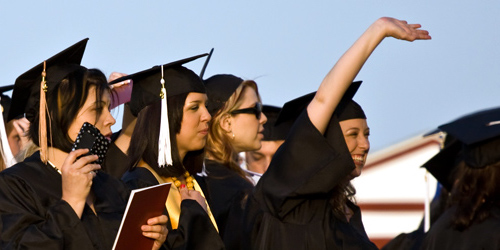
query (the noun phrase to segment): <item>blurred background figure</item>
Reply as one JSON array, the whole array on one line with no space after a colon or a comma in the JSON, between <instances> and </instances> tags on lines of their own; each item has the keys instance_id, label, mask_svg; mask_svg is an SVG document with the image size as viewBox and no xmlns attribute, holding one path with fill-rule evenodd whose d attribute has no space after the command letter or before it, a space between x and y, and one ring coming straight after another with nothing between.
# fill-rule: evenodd
<instances>
[{"instance_id":1,"label":"blurred background figure","mask_svg":"<svg viewBox=\"0 0 500 250\"><path fill-rule=\"evenodd\" d=\"M1 156L3 161L0 161L0 170L4 169L11 166L19 161L15 158L29 141L27 134L29 127L29 122L26 118L22 117L8 121L8 114L11 104L11 98L4 93L13 90L14 85L9 85L7 86L0 87L0 98L2 115L2 119L0 128L1 140L2 144L0 157Z\"/></svg>"},{"instance_id":2,"label":"blurred background figure","mask_svg":"<svg viewBox=\"0 0 500 250\"><path fill-rule=\"evenodd\" d=\"M431 227L423 243L423 249L500 249L500 199L500 108L486 110L465 116L445 125L439 126L439 129L445 132L456 140L443 149L442 154L446 156L441 159L440 163L432 166L426 166L435 177L442 182L445 188L452 188L448 203L448 208Z\"/></svg>"},{"instance_id":3,"label":"blurred background figure","mask_svg":"<svg viewBox=\"0 0 500 250\"><path fill-rule=\"evenodd\" d=\"M244 153L245 162L242 166L251 177L256 184L261 176L267 169L276 151L283 143L289 131L292 124L290 123L286 123L276 124L277 118L282 108L269 105L263 105L263 109L262 111L267 117L267 121L264 125L263 138L261 144L262 145L260 149L253 151L248 151Z\"/></svg>"}]
</instances>

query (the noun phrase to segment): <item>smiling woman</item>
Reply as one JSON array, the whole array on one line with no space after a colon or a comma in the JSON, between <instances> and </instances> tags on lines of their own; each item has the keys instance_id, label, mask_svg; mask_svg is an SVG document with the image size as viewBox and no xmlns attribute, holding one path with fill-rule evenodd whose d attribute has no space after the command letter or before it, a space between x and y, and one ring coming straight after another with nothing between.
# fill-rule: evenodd
<instances>
[{"instance_id":1,"label":"smiling woman","mask_svg":"<svg viewBox=\"0 0 500 250\"><path fill-rule=\"evenodd\" d=\"M355 203L353 197L355 192L349 181L361 174L369 148L369 130L363 110L352 99L361 82L352 82L370 55L385 37L392 37L404 40L431 39L427 31L419 29L420 25L390 18L380 18L370 26L352 46L344 54L325 77L316 92L300 97L285 104L276 122L293 122L293 126L284 143L276 153L269 167L248 199L246 224L248 239L244 244L249 249L378 249L369 239L364 229L359 208Z\"/></svg>"}]
</instances>

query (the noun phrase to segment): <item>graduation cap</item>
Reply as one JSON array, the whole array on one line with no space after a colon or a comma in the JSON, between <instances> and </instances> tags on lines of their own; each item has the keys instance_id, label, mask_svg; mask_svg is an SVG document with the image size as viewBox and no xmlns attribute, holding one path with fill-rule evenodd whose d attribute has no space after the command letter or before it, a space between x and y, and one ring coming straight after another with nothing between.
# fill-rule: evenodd
<instances>
[{"instance_id":1,"label":"graduation cap","mask_svg":"<svg viewBox=\"0 0 500 250\"><path fill-rule=\"evenodd\" d=\"M491 109L482 111L469 115L465 116L450 123L439 126L439 128L456 138L463 143L463 153L462 157L468 166L475 168L483 168L500 160L500 108Z\"/></svg>"},{"instance_id":2,"label":"graduation cap","mask_svg":"<svg viewBox=\"0 0 500 250\"><path fill-rule=\"evenodd\" d=\"M280 112L282 109L278 107L269 105L263 105L262 112L267 116L267 121L264 125L263 137L263 141L285 140L286 137L291 127L284 124L283 123L279 126L275 126L276 121Z\"/></svg>"},{"instance_id":3,"label":"graduation cap","mask_svg":"<svg viewBox=\"0 0 500 250\"><path fill-rule=\"evenodd\" d=\"M208 54L208 55L204 64L200 73L199 77L202 79L203 79L204 74L209 62L214 51L214 48L212 48Z\"/></svg>"},{"instance_id":4,"label":"graduation cap","mask_svg":"<svg viewBox=\"0 0 500 250\"><path fill-rule=\"evenodd\" d=\"M11 102L11 98L3 93L13 89L14 85L4 86L0 87L0 98L1 106L0 106L2 113L2 117L0 117L0 135L1 141L0 153L4 162L4 166L9 167L16 163L15 157L13 155L8 142L8 136L6 131L5 122L7 120L7 116L10 106Z\"/></svg>"},{"instance_id":5,"label":"graduation cap","mask_svg":"<svg viewBox=\"0 0 500 250\"><path fill-rule=\"evenodd\" d=\"M428 170L436 179L444 187L450 192L454 182L454 180L452 173L455 168L460 161L460 155L462 148L462 143L451 135L446 135L444 143L442 149L435 155L425 163L421 166Z\"/></svg>"},{"instance_id":6,"label":"graduation cap","mask_svg":"<svg viewBox=\"0 0 500 250\"><path fill-rule=\"evenodd\" d=\"M12 108L9 112L8 121L26 113L28 120L32 121L33 115L39 112L38 110L40 99L40 84L42 81L42 73L45 72L45 84L48 89L57 85L69 74L80 68L80 64L87 44L88 38L86 38L78 42L55 55L34 67L21 75L16 79L12 96Z\"/></svg>"},{"instance_id":7,"label":"graduation cap","mask_svg":"<svg viewBox=\"0 0 500 250\"><path fill-rule=\"evenodd\" d=\"M219 74L211 77L205 80L204 81L209 101L208 100L207 108L210 114L213 116L223 107L225 103L241 84L243 81L243 79L233 75L227 74Z\"/></svg>"},{"instance_id":8,"label":"graduation cap","mask_svg":"<svg viewBox=\"0 0 500 250\"><path fill-rule=\"evenodd\" d=\"M365 115L359 104L353 101L352 99L359 88L362 82L363 81L355 81L357 82L352 82L348 89L347 89L334 112L334 115L338 117L339 121L360 118L366 119ZM275 126L278 126L282 124L291 127L295 121L312 100L317 92L310 93L285 103L276 121Z\"/></svg>"},{"instance_id":9,"label":"graduation cap","mask_svg":"<svg viewBox=\"0 0 500 250\"><path fill-rule=\"evenodd\" d=\"M160 82L163 77L164 78L167 97L178 95L184 93L194 92L207 93L200 77L190 70L182 66L184 64L208 55L206 54L207 53L179 60L162 65L158 65L146 70L118 78L108 84L112 84L131 79L133 81L133 85L131 97L129 104L131 112L135 117L145 107L161 99L160 95L162 87Z\"/></svg>"},{"instance_id":10,"label":"graduation cap","mask_svg":"<svg viewBox=\"0 0 500 250\"><path fill-rule=\"evenodd\" d=\"M130 109L133 115L137 116L142 109L149 105L161 100L161 122L160 127L158 163L161 168L167 165L172 165L172 161L168 115L167 98L181 94L193 92L202 93L206 93L204 84L199 76L192 71L182 66L184 64L208 55L206 53L158 66L116 79L109 84L111 84L130 79L133 81L132 95L129 104Z\"/></svg>"},{"instance_id":11,"label":"graduation cap","mask_svg":"<svg viewBox=\"0 0 500 250\"><path fill-rule=\"evenodd\" d=\"M38 113L39 116L39 142L41 159L45 164L48 160L47 155L47 135L46 116L47 108L45 95L55 89L62 80L71 73L82 68L80 64L88 41L88 37L78 42L55 55L32 68L18 77L15 82L12 98L11 108L9 111L8 121L25 114L27 119L32 123Z\"/></svg>"},{"instance_id":12,"label":"graduation cap","mask_svg":"<svg viewBox=\"0 0 500 250\"><path fill-rule=\"evenodd\" d=\"M454 180L451 175L456 166L459 162L464 161L466 165L472 168L483 168L500 160L500 108L494 108L473 113L462 117L456 120L438 127L442 131L446 132L447 135L444 148L436 155L423 165L432 174L447 188L451 188Z\"/></svg>"},{"instance_id":13,"label":"graduation cap","mask_svg":"<svg viewBox=\"0 0 500 250\"><path fill-rule=\"evenodd\" d=\"M0 87L0 102L1 106L0 108L3 116L3 120L6 121L7 121L8 117L8 113L11 105L11 98L8 96L4 93L14 89L14 85L6 85L8 86L4 86Z\"/></svg>"}]
</instances>

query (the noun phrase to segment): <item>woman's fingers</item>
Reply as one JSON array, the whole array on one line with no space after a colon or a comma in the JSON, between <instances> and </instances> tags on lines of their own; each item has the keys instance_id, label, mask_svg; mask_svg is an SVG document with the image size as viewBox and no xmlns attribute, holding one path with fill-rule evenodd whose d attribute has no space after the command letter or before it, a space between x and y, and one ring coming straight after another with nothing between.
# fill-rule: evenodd
<instances>
[{"instance_id":1,"label":"woman's fingers","mask_svg":"<svg viewBox=\"0 0 500 250\"><path fill-rule=\"evenodd\" d=\"M151 218L147 221L148 225L143 225L141 228L142 232L143 230L143 235L149 238L155 239L155 242L152 249L159 249L161 246L165 241L168 233L168 228L167 230L166 223L168 222L168 218L165 214L160 216Z\"/></svg>"},{"instance_id":2,"label":"woman's fingers","mask_svg":"<svg viewBox=\"0 0 500 250\"><path fill-rule=\"evenodd\" d=\"M166 215L163 215L159 216L148 219L147 224L149 225L162 224L166 224L168 221L168 217Z\"/></svg>"},{"instance_id":3,"label":"woman's fingers","mask_svg":"<svg viewBox=\"0 0 500 250\"><path fill-rule=\"evenodd\" d=\"M76 149L78 150L71 151L66 158L63 164L63 168L66 166L73 165L78 157L83 155L89 152L89 149Z\"/></svg>"}]
</instances>

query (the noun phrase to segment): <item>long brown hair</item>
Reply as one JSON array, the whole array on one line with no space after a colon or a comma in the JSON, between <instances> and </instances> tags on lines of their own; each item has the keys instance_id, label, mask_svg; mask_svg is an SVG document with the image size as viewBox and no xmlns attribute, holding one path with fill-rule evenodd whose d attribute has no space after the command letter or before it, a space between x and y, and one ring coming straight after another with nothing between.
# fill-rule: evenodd
<instances>
[{"instance_id":1,"label":"long brown hair","mask_svg":"<svg viewBox=\"0 0 500 250\"><path fill-rule=\"evenodd\" d=\"M243 93L246 88L252 88L256 93L259 101L261 101L256 82L252 80L245 80L240 85L223 105L224 106L212 116L212 120L208 135L206 149L206 154L210 159L222 164L242 177L246 180L248 180L244 171L240 167L238 163L238 154L232 144L232 140L224 129L220 125L221 121L233 111L239 108L243 101Z\"/></svg>"},{"instance_id":2,"label":"long brown hair","mask_svg":"<svg viewBox=\"0 0 500 250\"><path fill-rule=\"evenodd\" d=\"M331 207L332 205L334 215L338 218L346 218L346 213L345 206L348 201L353 202L351 203L356 203L355 197L356 191L354 187L350 181L347 177L345 180L334 188L331 195L330 201Z\"/></svg>"},{"instance_id":3,"label":"long brown hair","mask_svg":"<svg viewBox=\"0 0 500 250\"><path fill-rule=\"evenodd\" d=\"M500 162L489 165L484 168L471 168L463 161L458 165L455 177L457 180L452 190L451 197L451 205L457 206L453 222L453 226L460 231L468 228L474 222L479 222L483 221L490 216L490 211L492 207L500 205Z\"/></svg>"}]
</instances>

